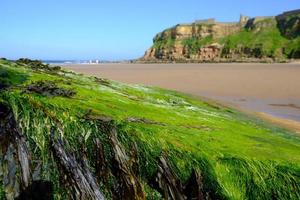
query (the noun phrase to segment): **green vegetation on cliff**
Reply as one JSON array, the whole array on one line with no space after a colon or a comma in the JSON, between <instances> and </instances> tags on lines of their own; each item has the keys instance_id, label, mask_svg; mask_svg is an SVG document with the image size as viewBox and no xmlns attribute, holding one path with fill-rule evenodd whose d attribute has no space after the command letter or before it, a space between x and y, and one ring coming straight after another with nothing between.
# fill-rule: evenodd
<instances>
[{"instance_id":1,"label":"green vegetation on cliff","mask_svg":"<svg viewBox=\"0 0 300 200\"><path fill-rule=\"evenodd\" d=\"M48 181L53 184L55 199L64 199L70 194L64 184L62 172L54 153L50 130L53 126L55 130L53 138L59 138L65 141L64 148L84 163L85 159L102 192L107 199L117 198L115 192L124 190L123 185L118 184L126 177L130 177L131 182L126 184L137 184L137 180L141 183L142 189L148 199L160 199L168 194L161 188L153 183L158 177L160 158L164 155L175 177L176 183L187 184L193 171L199 171L203 187L199 188L207 198L214 199L300 199L300 141L299 137L290 132L244 114L239 111L183 94L158 88L135 85L128 85L93 77L88 77L63 70L44 67L35 68L31 63L19 62L15 63L2 60L0 64L0 103L12 108L14 117L25 139L31 155L31 170L34 180ZM7 149L2 148L0 152L0 184L0 198L4 199L3 194L10 195L17 190L7 180L13 176L20 177L20 168L15 166L16 172L9 171L7 160L9 152L5 154ZM117 132L117 139L120 143L117 150L128 156L118 158L128 159L128 166L134 174L121 174L127 172L126 167L116 173L116 152L105 127L114 126ZM105 161L101 167L110 173L99 172L98 162L100 158L95 155L95 143L98 139L102 145ZM103 127L101 124L108 121L111 125Z\"/></svg>"},{"instance_id":2,"label":"green vegetation on cliff","mask_svg":"<svg viewBox=\"0 0 300 200\"><path fill-rule=\"evenodd\" d=\"M170 48L174 46L175 44L175 40L171 35L163 39L161 38L156 39L154 44L153 45L154 48L159 48L157 49L166 48Z\"/></svg>"},{"instance_id":3,"label":"green vegetation on cliff","mask_svg":"<svg viewBox=\"0 0 300 200\"><path fill-rule=\"evenodd\" d=\"M207 37L200 39L196 37L189 38L182 40L182 45L188 49L191 54L196 54L199 50L202 47L208 44L210 44L214 41L213 40L212 36L207 36Z\"/></svg>"},{"instance_id":4,"label":"green vegetation on cliff","mask_svg":"<svg viewBox=\"0 0 300 200\"><path fill-rule=\"evenodd\" d=\"M300 37L297 38L291 41L288 42L290 43L286 46L285 51L290 58L300 58Z\"/></svg>"},{"instance_id":5,"label":"green vegetation on cliff","mask_svg":"<svg viewBox=\"0 0 300 200\"><path fill-rule=\"evenodd\" d=\"M277 28L273 27L274 28L263 29L256 32L252 30L244 30L240 32L220 39L219 42L224 45L223 52L227 50L227 51L232 50L245 51L245 49L256 49L254 57L283 57L285 52L282 52L284 47L290 42L285 38L281 36L280 32ZM248 52L240 52L246 54ZM288 56L288 54L285 55Z\"/></svg>"},{"instance_id":6,"label":"green vegetation on cliff","mask_svg":"<svg viewBox=\"0 0 300 200\"><path fill-rule=\"evenodd\" d=\"M277 16L278 26L282 34L283 35L288 38L291 39L295 38L299 36L300 36L300 14L299 10L296 12L292 12Z\"/></svg>"}]
</instances>

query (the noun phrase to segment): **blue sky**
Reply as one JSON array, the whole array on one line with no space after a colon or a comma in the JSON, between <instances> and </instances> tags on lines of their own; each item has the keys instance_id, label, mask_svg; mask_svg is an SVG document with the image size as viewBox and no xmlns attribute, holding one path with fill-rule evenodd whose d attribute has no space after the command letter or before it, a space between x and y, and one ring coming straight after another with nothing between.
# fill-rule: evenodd
<instances>
[{"instance_id":1,"label":"blue sky","mask_svg":"<svg viewBox=\"0 0 300 200\"><path fill-rule=\"evenodd\" d=\"M240 14L252 16L262 16L276 15L285 11L300 8L300 0L228 0L224 1L206 0L154 0L150 1L136 0L112 0L108 1L100 0L0 0L0 57L6 57L12 59L23 57L38 59L102 59L113 60L137 58L143 55L145 50L151 46L153 37L159 32L178 23L189 22L199 19L215 17L219 21L237 21Z\"/></svg>"}]
</instances>

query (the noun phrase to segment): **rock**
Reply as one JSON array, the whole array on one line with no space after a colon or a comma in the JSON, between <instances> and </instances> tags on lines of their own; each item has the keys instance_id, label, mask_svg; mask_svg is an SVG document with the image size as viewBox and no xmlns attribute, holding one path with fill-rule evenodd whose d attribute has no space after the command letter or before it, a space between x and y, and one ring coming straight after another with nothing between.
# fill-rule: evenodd
<instances>
[{"instance_id":1,"label":"rock","mask_svg":"<svg viewBox=\"0 0 300 200\"><path fill-rule=\"evenodd\" d=\"M34 70L46 71L51 72L58 72L62 69L61 68L60 66L53 66L53 67L47 64L45 64L38 60L33 60L26 58L21 58L16 61L16 63L19 65L21 65L29 67Z\"/></svg>"},{"instance_id":2,"label":"rock","mask_svg":"<svg viewBox=\"0 0 300 200\"><path fill-rule=\"evenodd\" d=\"M95 77L95 82L96 82L102 85L109 86L110 86L110 83L108 79L101 78Z\"/></svg>"},{"instance_id":3,"label":"rock","mask_svg":"<svg viewBox=\"0 0 300 200\"><path fill-rule=\"evenodd\" d=\"M161 193L164 199L171 200L202 200L211 199L209 193L205 192L204 187L204 180L199 170L195 169L192 170L192 174L185 185L174 172L169 164L169 162L165 153L163 153L158 162L158 170L156 175L154 179L151 184L155 189Z\"/></svg>"},{"instance_id":4,"label":"rock","mask_svg":"<svg viewBox=\"0 0 300 200\"><path fill-rule=\"evenodd\" d=\"M194 23L190 24L179 24L156 35L154 39L154 43L159 41L163 41L174 40L174 44L166 48L164 47L153 47L147 50L142 60L169 60L173 61L180 60L189 60L187 59L196 60L210 60L220 56L221 51L218 47L218 52L213 52L215 51L215 44L212 44L199 49L196 54L191 54L190 49L181 44L183 40L193 38L198 38L198 39L210 37L214 38L218 38L233 34L241 30L242 27L240 23L218 23L208 20L208 22L198 21ZM214 54L207 53L211 51Z\"/></svg>"},{"instance_id":5,"label":"rock","mask_svg":"<svg viewBox=\"0 0 300 200\"><path fill-rule=\"evenodd\" d=\"M69 193L69 197L73 199L79 199L83 200L87 199L94 200L100 200L104 199L104 195L100 192L99 187L91 173L85 159L81 160L78 162L73 155L72 155L64 149L64 145L62 140L56 140L54 136L55 129L52 127L51 134L51 140L50 138L51 146L51 150L59 168L61 178L64 179L64 184L68 189Z\"/></svg>"},{"instance_id":6,"label":"rock","mask_svg":"<svg viewBox=\"0 0 300 200\"><path fill-rule=\"evenodd\" d=\"M198 53L197 57L194 58L196 59L206 61L214 60L218 58L220 58L223 46L217 43L212 43L214 44L203 46L205 47L200 48Z\"/></svg>"},{"instance_id":7,"label":"rock","mask_svg":"<svg viewBox=\"0 0 300 200\"><path fill-rule=\"evenodd\" d=\"M17 197L21 191L26 189L30 185L32 180L31 176L30 163L30 156L26 141L15 119L11 108L3 103L0 103L0 161L1 167L3 171L2 174L4 182L4 187L7 199L13 199Z\"/></svg>"},{"instance_id":8,"label":"rock","mask_svg":"<svg viewBox=\"0 0 300 200\"><path fill-rule=\"evenodd\" d=\"M107 185L110 174L110 170L108 164L108 162L106 158L104 153L104 149L103 145L97 137L95 140L94 138L94 155L96 174L98 179L106 185Z\"/></svg>"},{"instance_id":9,"label":"rock","mask_svg":"<svg viewBox=\"0 0 300 200\"><path fill-rule=\"evenodd\" d=\"M148 124L155 125L159 125L163 126L167 125L161 122L158 122L143 118L130 117L126 119L127 122L138 123Z\"/></svg>"},{"instance_id":10,"label":"rock","mask_svg":"<svg viewBox=\"0 0 300 200\"><path fill-rule=\"evenodd\" d=\"M185 188L184 192L188 200L202 200L209 199L209 198L208 194L205 193L204 188L204 183L203 178L201 175L200 171L198 170L193 169L192 173L190 178L185 186Z\"/></svg>"},{"instance_id":11,"label":"rock","mask_svg":"<svg viewBox=\"0 0 300 200\"><path fill-rule=\"evenodd\" d=\"M124 146L119 142L117 135L117 130L112 121L111 122L103 121L98 121L99 126L108 137L112 148L113 154L113 162L111 172L115 177L118 180L113 193L113 199L136 200L142 200L146 199L144 191L141 183L138 177L136 168L137 156L129 157L126 151ZM130 154L132 155L136 154L136 152Z\"/></svg>"},{"instance_id":12,"label":"rock","mask_svg":"<svg viewBox=\"0 0 300 200\"><path fill-rule=\"evenodd\" d=\"M165 155L162 155L160 159L159 160L158 166L158 170L155 181L156 181L156 187L159 192L160 190L162 194L165 199L176 200L183 200L186 198L183 191L183 186L176 174L174 173L172 169L169 165L167 159Z\"/></svg>"},{"instance_id":13,"label":"rock","mask_svg":"<svg viewBox=\"0 0 300 200\"><path fill-rule=\"evenodd\" d=\"M27 188L21 192L20 196L15 199L17 200L53 200L53 186L51 182L47 181L33 181L31 185Z\"/></svg>"},{"instance_id":14,"label":"rock","mask_svg":"<svg viewBox=\"0 0 300 200\"><path fill-rule=\"evenodd\" d=\"M75 95L77 93L73 90L69 89L59 88L54 82L48 81L39 81L37 82L32 84L28 86L27 87L24 92L29 93L37 93L42 95L52 97L57 96L70 97Z\"/></svg>"}]
</instances>

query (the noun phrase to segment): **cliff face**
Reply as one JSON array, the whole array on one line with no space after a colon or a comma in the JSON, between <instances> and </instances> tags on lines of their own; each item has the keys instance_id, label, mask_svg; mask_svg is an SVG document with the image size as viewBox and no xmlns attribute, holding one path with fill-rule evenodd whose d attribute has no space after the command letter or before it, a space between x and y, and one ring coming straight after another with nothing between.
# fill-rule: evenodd
<instances>
[{"instance_id":1,"label":"cliff face","mask_svg":"<svg viewBox=\"0 0 300 200\"><path fill-rule=\"evenodd\" d=\"M242 29L242 25L238 23L234 24L216 24L194 23L192 24L185 24L177 25L173 28L169 29L158 34L154 39L154 43L153 47L148 50L145 55L144 59L153 59L174 60L190 58L195 59L209 59L213 58L218 57L220 53L219 49L221 45L210 43L213 39L218 39L238 32ZM201 44L192 44L194 39L198 40L203 39L202 43L204 44L200 49L199 47L198 52L194 52L193 46L201 46ZM207 42L208 46L204 46Z\"/></svg>"},{"instance_id":2,"label":"cliff face","mask_svg":"<svg viewBox=\"0 0 300 200\"><path fill-rule=\"evenodd\" d=\"M203 23L203 24L194 23L192 24L181 24L177 25L173 28L167 30L163 32L158 34L155 38L154 41L164 40L169 38L170 37L171 37L178 40L194 37L204 38L208 36L220 37L232 34L238 32L241 28L240 24L229 23L227 24L218 23L208 24Z\"/></svg>"},{"instance_id":3,"label":"cliff face","mask_svg":"<svg viewBox=\"0 0 300 200\"><path fill-rule=\"evenodd\" d=\"M273 59L277 60L289 58L300 58L299 53L300 17L300 10L298 10L284 13L276 17L258 17L252 18L241 16L240 21L236 23L217 23L214 19L204 20L198 20L191 24L179 24L156 35L153 40L154 44L151 48L147 50L142 60L147 61L215 61L238 60L265 59Z\"/></svg>"}]
</instances>

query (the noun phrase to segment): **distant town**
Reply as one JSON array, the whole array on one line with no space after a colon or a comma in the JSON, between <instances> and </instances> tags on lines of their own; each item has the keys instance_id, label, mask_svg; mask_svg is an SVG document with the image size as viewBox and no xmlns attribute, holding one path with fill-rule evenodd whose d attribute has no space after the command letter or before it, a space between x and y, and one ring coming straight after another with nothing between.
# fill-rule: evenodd
<instances>
[{"instance_id":1,"label":"distant town","mask_svg":"<svg viewBox=\"0 0 300 200\"><path fill-rule=\"evenodd\" d=\"M67 64L92 64L90 65L105 63L127 63L131 61L129 60L105 60L95 59L93 60L42 60L43 63L48 64L64 65Z\"/></svg>"}]
</instances>

